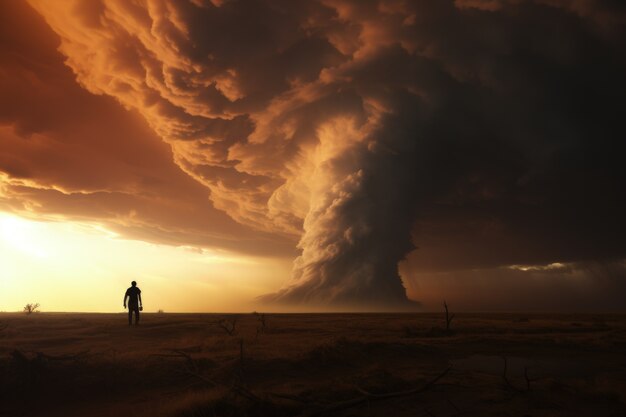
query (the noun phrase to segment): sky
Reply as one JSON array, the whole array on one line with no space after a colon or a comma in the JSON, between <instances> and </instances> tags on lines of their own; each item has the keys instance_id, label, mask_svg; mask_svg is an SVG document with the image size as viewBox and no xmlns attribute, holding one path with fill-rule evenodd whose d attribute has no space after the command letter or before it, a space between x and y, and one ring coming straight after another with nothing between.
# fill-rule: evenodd
<instances>
[{"instance_id":1,"label":"sky","mask_svg":"<svg viewBox=\"0 0 626 417\"><path fill-rule=\"evenodd\" d=\"M148 311L439 311L444 299L456 309L466 311L622 311L626 292L625 170L622 151L626 89L626 4L613 0L457 0L453 1L337 0L42 1L0 1L0 311L18 311L28 302L39 302L43 311L122 311L122 295L132 279L138 281Z\"/></svg>"}]
</instances>

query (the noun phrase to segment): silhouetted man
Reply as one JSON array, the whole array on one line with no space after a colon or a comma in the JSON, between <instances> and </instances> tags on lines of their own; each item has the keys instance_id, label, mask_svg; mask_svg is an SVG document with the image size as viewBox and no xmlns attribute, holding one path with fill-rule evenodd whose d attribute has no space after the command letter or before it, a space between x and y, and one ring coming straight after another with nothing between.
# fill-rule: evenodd
<instances>
[{"instance_id":1,"label":"silhouetted man","mask_svg":"<svg viewBox=\"0 0 626 417\"><path fill-rule=\"evenodd\" d=\"M138 284L134 281L131 282L131 287L127 289L124 298L124 309L127 305L126 301L128 297L128 316L129 326L132 325L132 317L133 311L135 314L135 325L139 324L140 313L139 313L142 308L141 290L136 286Z\"/></svg>"}]
</instances>

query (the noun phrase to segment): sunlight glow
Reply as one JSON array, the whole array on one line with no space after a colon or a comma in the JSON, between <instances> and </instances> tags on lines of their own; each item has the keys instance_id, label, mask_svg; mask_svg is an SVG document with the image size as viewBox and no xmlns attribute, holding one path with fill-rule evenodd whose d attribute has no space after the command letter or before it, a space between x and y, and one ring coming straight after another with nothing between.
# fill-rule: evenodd
<instances>
[{"instance_id":1,"label":"sunlight glow","mask_svg":"<svg viewBox=\"0 0 626 417\"><path fill-rule=\"evenodd\" d=\"M1 216L0 219L0 233L4 242L21 252L40 258L44 258L48 256L48 253L45 248L39 245L36 233L36 229L31 222L26 221L16 217Z\"/></svg>"},{"instance_id":2,"label":"sunlight glow","mask_svg":"<svg viewBox=\"0 0 626 417\"><path fill-rule=\"evenodd\" d=\"M45 222L29 220L5 213L0 213L0 311L18 311L28 302L39 302L43 311L122 311L122 297L131 280L136 280L144 293L146 312L159 310L192 312L211 311L249 311L254 308L251 302L255 297L276 287L288 276L291 265L289 260L246 257L233 253L185 247L175 247L121 239L113 232L100 225L71 222Z\"/></svg>"}]
</instances>

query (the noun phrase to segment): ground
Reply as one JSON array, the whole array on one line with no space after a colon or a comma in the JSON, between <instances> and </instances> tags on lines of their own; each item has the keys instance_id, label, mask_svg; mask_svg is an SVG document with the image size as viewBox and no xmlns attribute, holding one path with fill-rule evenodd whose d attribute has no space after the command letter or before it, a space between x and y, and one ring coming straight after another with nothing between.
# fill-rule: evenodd
<instances>
[{"instance_id":1,"label":"ground","mask_svg":"<svg viewBox=\"0 0 626 417\"><path fill-rule=\"evenodd\" d=\"M602 315L457 314L447 331L444 314L143 314L141 327L127 327L124 314L35 313L30 315L2 313L0 317L0 416L94 416L190 416L552 416L626 416L626 315Z\"/></svg>"}]
</instances>

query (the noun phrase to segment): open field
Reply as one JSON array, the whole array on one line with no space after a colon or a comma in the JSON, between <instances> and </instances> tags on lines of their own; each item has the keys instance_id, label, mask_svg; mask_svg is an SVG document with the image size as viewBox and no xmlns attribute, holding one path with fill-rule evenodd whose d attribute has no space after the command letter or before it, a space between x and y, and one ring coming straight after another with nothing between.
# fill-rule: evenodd
<instances>
[{"instance_id":1,"label":"open field","mask_svg":"<svg viewBox=\"0 0 626 417\"><path fill-rule=\"evenodd\" d=\"M130 413L139 416L424 416L626 416L626 315L575 315L457 314L448 333L443 314L227 314L143 314L141 326L128 328L124 314L0 314L0 416L121 416Z\"/></svg>"}]
</instances>

